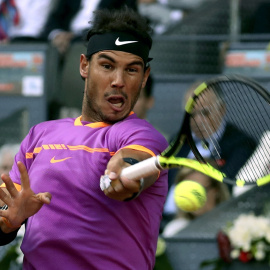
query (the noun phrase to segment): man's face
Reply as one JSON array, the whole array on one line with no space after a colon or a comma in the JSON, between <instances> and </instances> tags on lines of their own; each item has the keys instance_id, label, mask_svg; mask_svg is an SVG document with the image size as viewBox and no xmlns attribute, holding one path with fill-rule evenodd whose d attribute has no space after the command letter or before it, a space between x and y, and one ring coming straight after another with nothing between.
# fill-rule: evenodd
<instances>
[{"instance_id":1,"label":"man's face","mask_svg":"<svg viewBox=\"0 0 270 270\"><path fill-rule=\"evenodd\" d=\"M196 137L201 138L208 138L218 130L222 122L223 118L225 114L225 109L221 102L217 102L217 96L211 91L207 91L205 95L198 97L197 103L194 107L194 111L192 115L193 117L190 122L191 130L195 133Z\"/></svg>"},{"instance_id":2,"label":"man's face","mask_svg":"<svg viewBox=\"0 0 270 270\"><path fill-rule=\"evenodd\" d=\"M128 116L130 112L133 108L139 96L141 88L144 87L150 70L144 71L144 62L140 57L133 54L120 51L108 51L99 52L93 55L90 61L86 60L85 55L81 55L81 63L80 67L81 71L81 76L85 78L85 87L83 103L82 120L92 122L100 122L113 123L123 119Z\"/></svg>"}]
</instances>

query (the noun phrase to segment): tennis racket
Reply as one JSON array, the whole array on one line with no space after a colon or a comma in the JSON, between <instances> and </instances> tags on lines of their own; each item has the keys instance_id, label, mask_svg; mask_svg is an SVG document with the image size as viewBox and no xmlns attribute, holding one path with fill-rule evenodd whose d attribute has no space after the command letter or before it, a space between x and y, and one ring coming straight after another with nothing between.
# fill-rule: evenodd
<instances>
[{"instance_id":1,"label":"tennis racket","mask_svg":"<svg viewBox=\"0 0 270 270\"><path fill-rule=\"evenodd\" d=\"M223 75L211 79L200 84L193 92L186 104L184 117L181 128L172 143L159 155L145 160L122 170L121 176L125 176L131 180L137 180L151 175L162 170L185 166L193 169L209 176L221 182L236 186L255 185L260 186L270 182L270 117L270 93L256 82L243 76L233 75ZM231 142L236 141L236 147L231 151L238 151L238 162L224 165L226 148L230 147L221 141L227 131L226 137L231 136ZM180 158L175 156L186 142L194 154L195 159ZM102 190L110 185L110 180L102 176L100 184ZM211 156L211 165L207 161Z\"/></svg>"}]
</instances>

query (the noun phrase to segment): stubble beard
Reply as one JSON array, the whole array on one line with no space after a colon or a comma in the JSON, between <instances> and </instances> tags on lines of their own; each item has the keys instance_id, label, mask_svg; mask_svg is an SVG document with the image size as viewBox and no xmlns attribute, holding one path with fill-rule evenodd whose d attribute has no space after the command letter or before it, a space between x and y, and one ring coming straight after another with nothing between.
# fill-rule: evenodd
<instances>
[{"instance_id":1,"label":"stubble beard","mask_svg":"<svg viewBox=\"0 0 270 270\"><path fill-rule=\"evenodd\" d=\"M102 113L101 109L98 108L98 106L95 106L96 103L94 98L90 96L89 95L88 91L85 91L83 102L83 111L87 118L92 119L93 122L106 122L106 118L104 114Z\"/></svg>"},{"instance_id":2,"label":"stubble beard","mask_svg":"<svg viewBox=\"0 0 270 270\"><path fill-rule=\"evenodd\" d=\"M108 116L106 116L98 106L94 106L96 105L95 99L90 96L92 95L89 95L88 91L86 91L84 96L83 105L83 111L84 113L88 118L93 120L93 122L103 122L109 124L113 124L120 121L124 119L128 116L130 112L129 112L123 117L115 120L111 120ZM136 102L137 101L135 101L132 107L133 108Z\"/></svg>"},{"instance_id":3,"label":"stubble beard","mask_svg":"<svg viewBox=\"0 0 270 270\"><path fill-rule=\"evenodd\" d=\"M88 89L86 89L84 93L83 103L82 110L84 114L88 119L92 119L93 122L103 122L109 124L113 124L122 120L126 118L130 113L133 109L139 97L140 93L140 90L137 96L133 101L131 105L131 107L128 113L124 116L123 117L116 120L112 120L107 116L103 113L99 106L96 105L95 98L90 95Z\"/></svg>"}]
</instances>

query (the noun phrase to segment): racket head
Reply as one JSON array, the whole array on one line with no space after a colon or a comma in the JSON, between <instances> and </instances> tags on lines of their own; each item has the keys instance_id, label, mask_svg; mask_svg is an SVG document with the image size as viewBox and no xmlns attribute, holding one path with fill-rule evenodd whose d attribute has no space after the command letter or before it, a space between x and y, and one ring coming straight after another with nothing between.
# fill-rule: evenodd
<instances>
[{"instance_id":1,"label":"racket head","mask_svg":"<svg viewBox=\"0 0 270 270\"><path fill-rule=\"evenodd\" d=\"M258 185L270 182L269 150L270 138L269 130L270 130L270 93L255 81L243 76L233 75L222 75L211 79L200 84L193 92L186 104L185 109L185 114L182 126L177 136L171 145L162 154L162 156L168 157L176 154L183 144L186 139L196 159L202 163L207 163L205 157L213 159L212 166L216 168L224 174L224 182L234 183L240 185L256 184ZM263 146L259 145L263 140ZM248 166L243 166L248 162Z\"/></svg>"}]
</instances>

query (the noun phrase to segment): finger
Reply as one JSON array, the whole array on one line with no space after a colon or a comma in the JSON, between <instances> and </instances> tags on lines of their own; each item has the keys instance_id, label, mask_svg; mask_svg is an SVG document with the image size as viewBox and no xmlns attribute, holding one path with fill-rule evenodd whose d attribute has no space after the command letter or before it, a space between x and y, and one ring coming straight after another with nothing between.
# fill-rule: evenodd
<instances>
[{"instance_id":1,"label":"finger","mask_svg":"<svg viewBox=\"0 0 270 270\"><path fill-rule=\"evenodd\" d=\"M0 210L0 217L3 217L8 218L8 211L6 210Z\"/></svg>"},{"instance_id":2,"label":"finger","mask_svg":"<svg viewBox=\"0 0 270 270\"><path fill-rule=\"evenodd\" d=\"M6 190L7 189L9 193L12 198L15 198L19 193L10 177L8 175L4 174L2 174L1 177L6 186Z\"/></svg>"},{"instance_id":3,"label":"finger","mask_svg":"<svg viewBox=\"0 0 270 270\"><path fill-rule=\"evenodd\" d=\"M118 181L112 181L110 187L106 189L105 195L106 195L112 198L117 198L118 200L122 200L128 198L126 197L131 197L133 194L133 192L125 188L120 180L116 180Z\"/></svg>"},{"instance_id":4,"label":"finger","mask_svg":"<svg viewBox=\"0 0 270 270\"><path fill-rule=\"evenodd\" d=\"M46 204L50 204L52 197L52 196L49 192L45 192L43 193L39 193L35 195L37 199L41 202Z\"/></svg>"},{"instance_id":5,"label":"finger","mask_svg":"<svg viewBox=\"0 0 270 270\"><path fill-rule=\"evenodd\" d=\"M44 192L46 193L39 193L35 195L37 199L41 202L45 204L50 204L52 196L49 192Z\"/></svg>"},{"instance_id":6,"label":"finger","mask_svg":"<svg viewBox=\"0 0 270 270\"><path fill-rule=\"evenodd\" d=\"M115 192L120 193L120 192L124 193L122 192L127 192L127 188L126 190L122 183L120 179L117 181L116 181L111 182L111 184Z\"/></svg>"},{"instance_id":7,"label":"finger","mask_svg":"<svg viewBox=\"0 0 270 270\"><path fill-rule=\"evenodd\" d=\"M121 188L121 190L125 188L124 187L122 184L121 180L118 178L112 178L114 177L110 178L111 182L110 180L110 185L115 191L119 191ZM108 175L111 176L111 174Z\"/></svg>"},{"instance_id":8,"label":"finger","mask_svg":"<svg viewBox=\"0 0 270 270\"><path fill-rule=\"evenodd\" d=\"M111 180L115 180L118 179L118 175L114 172L110 172L109 175L108 175Z\"/></svg>"},{"instance_id":9,"label":"finger","mask_svg":"<svg viewBox=\"0 0 270 270\"><path fill-rule=\"evenodd\" d=\"M140 181L138 180L134 181L122 176L121 179L121 181L124 187L130 190L134 190L132 191L136 192L138 191L135 191L140 189Z\"/></svg>"},{"instance_id":10,"label":"finger","mask_svg":"<svg viewBox=\"0 0 270 270\"><path fill-rule=\"evenodd\" d=\"M23 164L20 160L17 164L18 167L20 172L21 178L21 185L22 189L29 189L30 187L30 185L28 173L24 164Z\"/></svg>"},{"instance_id":11,"label":"finger","mask_svg":"<svg viewBox=\"0 0 270 270\"><path fill-rule=\"evenodd\" d=\"M116 193L115 192L114 188L111 184L107 189L104 190L105 195L112 194Z\"/></svg>"},{"instance_id":12,"label":"finger","mask_svg":"<svg viewBox=\"0 0 270 270\"><path fill-rule=\"evenodd\" d=\"M10 205L12 199L11 199L10 195L9 195L5 192L1 189L3 188L0 188L0 198L5 204Z\"/></svg>"}]
</instances>

